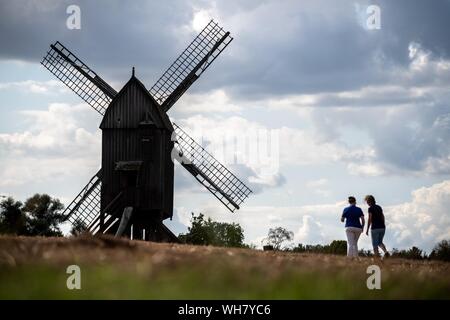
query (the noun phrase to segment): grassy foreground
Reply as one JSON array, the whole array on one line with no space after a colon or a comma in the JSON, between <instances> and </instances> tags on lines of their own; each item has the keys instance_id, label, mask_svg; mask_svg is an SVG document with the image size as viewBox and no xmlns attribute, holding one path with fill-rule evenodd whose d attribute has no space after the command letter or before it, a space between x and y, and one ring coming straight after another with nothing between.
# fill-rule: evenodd
<instances>
[{"instance_id":1,"label":"grassy foreground","mask_svg":"<svg viewBox=\"0 0 450 320\"><path fill-rule=\"evenodd\" d=\"M205 299L415 299L450 299L450 263L411 261L396 259L381 261L368 258L350 261L345 257L329 255L285 253L252 250L151 243L109 238L50 238L0 237L0 299ZM74 263L81 268L81 290L68 290L66 286L67 275L66 268ZM367 266L377 264L381 269L381 290L367 290Z\"/></svg>"}]
</instances>

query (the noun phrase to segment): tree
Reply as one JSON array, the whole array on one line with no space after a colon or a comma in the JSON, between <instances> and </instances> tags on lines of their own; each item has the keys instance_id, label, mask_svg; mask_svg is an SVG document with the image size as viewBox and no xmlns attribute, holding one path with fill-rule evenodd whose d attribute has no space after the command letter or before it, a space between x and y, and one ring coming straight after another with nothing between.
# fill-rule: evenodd
<instances>
[{"instance_id":1,"label":"tree","mask_svg":"<svg viewBox=\"0 0 450 320\"><path fill-rule=\"evenodd\" d=\"M347 241L343 240L334 240L330 243L329 248L329 253L334 254L342 255L346 255L347 253Z\"/></svg>"},{"instance_id":2,"label":"tree","mask_svg":"<svg viewBox=\"0 0 450 320\"><path fill-rule=\"evenodd\" d=\"M87 232L87 224L82 221L83 220L77 219L73 222L72 226L71 231L70 230L71 235L76 236L83 234L83 233Z\"/></svg>"},{"instance_id":3,"label":"tree","mask_svg":"<svg viewBox=\"0 0 450 320\"><path fill-rule=\"evenodd\" d=\"M346 255L347 251L347 242L344 240L333 240L330 244L326 245L319 245L321 244L313 245L304 245L300 243L296 247L291 250L294 252L298 252L302 253L303 252L314 253L329 254Z\"/></svg>"},{"instance_id":4,"label":"tree","mask_svg":"<svg viewBox=\"0 0 450 320\"><path fill-rule=\"evenodd\" d=\"M374 253L370 250L368 250L360 249L358 253L359 256L362 257L373 257L374 255Z\"/></svg>"},{"instance_id":5,"label":"tree","mask_svg":"<svg viewBox=\"0 0 450 320\"><path fill-rule=\"evenodd\" d=\"M280 250L282 243L286 241L289 241L293 240L294 233L293 232L281 227L276 227L278 228L270 228L268 233L268 237L266 239L269 244L273 246L275 250Z\"/></svg>"},{"instance_id":6,"label":"tree","mask_svg":"<svg viewBox=\"0 0 450 320\"><path fill-rule=\"evenodd\" d=\"M433 259L445 261L450 261L450 241L448 240L443 240L437 244L432 251L429 257L431 259Z\"/></svg>"},{"instance_id":7,"label":"tree","mask_svg":"<svg viewBox=\"0 0 450 320\"><path fill-rule=\"evenodd\" d=\"M216 222L209 218L205 220L204 216L201 212L197 217L192 212L191 227L188 228L188 233L179 235L180 242L198 245L209 245L231 247L242 247L244 246L243 242L244 238L242 227L236 223L231 223Z\"/></svg>"},{"instance_id":8,"label":"tree","mask_svg":"<svg viewBox=\"0 0 450 320\"><path fill-rule=\"evenodd\" d=\"M215 234L213 244L220 246L231 247L242 247L244 238L243 231L242 227L238 223L233 223L213 222L209 221Z\"/></svg>"},{"instance_id":9,"label":"tree","mask_svg":"<svg viewBox=\"0 0 450 320\"><path fill-rule=\"evenodd\" d=\"M46 194L36 194L28 199L27 199L23 207L23 211L29 216L28 225L28 233L33 236L62 236L62 232L59 228L59 224L63 222L64 217L61 213L61 211L64 207L58 199L55 199Z\"/></svg>"},{"instance_id":10,"label":"tree","mask_svg":"<svg viewBox=\"0 0 450 320\"><path fill-rule=\"evenodd\" d=\"M15 201L12 197L9 197L0 203L0 233L12 234L19 235L23 235L27 233L27 218L22 209L23 204L19 201Z\"/></svg>"},{"instance_id":11,"label":"tree","mask_svg":"<svg viewBox=\"0 0 450 320\"><path fill-rule=\"evenodd\" d=\"M426 258L426 254L420 249L414 246L407 250L399 250L395 248L392 251L392 252L391 256L394 257L408 259L422 260L422 259Z\"/></svg>"},{"instance_id":12,"label":"tree","mask_svg":"<svg viewBox=\"0 0 450 320\"><path fill-rule=\"evenodd\" d=\"M179 235L180 242L199 245L205 245L210 244L211 240L211 236L209 230L205 226L206 222L204 219L204 215L200 213L197 217L193 214L195 213L191 213L191 227L188 228L188 233Z\"/></svg>"}]
</instances>

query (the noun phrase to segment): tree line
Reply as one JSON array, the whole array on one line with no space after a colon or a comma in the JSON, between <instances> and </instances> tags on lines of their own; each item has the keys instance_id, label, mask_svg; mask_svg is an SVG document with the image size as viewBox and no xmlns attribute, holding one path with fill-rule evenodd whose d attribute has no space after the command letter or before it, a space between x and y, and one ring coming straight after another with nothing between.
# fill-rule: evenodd
<instances>
[{"instance_id":1,"label":"tree line","mask_svg":"<svg viewBox=\"0 0 450 320\"><path fill-rule=\"evenodd\" d=\"M63 236L59 226L63 221L65 217L61 213L64 207L62 203L57 199L52 198L46 194L35 194L23 203L15 200L11 196L0 202L0 233L5 234L10 234L30 236Z\"/></svg>"},{"instance_id":2,"label":"tree line","mask_svg":"<svg viewBox=\"0 0 450 320\"><path fill-rule=\"evenodd\" d=\"M346 255L347 251L347 241L343 240L334 240L329 244L324 245L318 244L314 245L302 244L301 243L292 248L288 246L282 248L282 243L293 240L293 232L287 230L281 227L269 229L268 237L264 239L269 244L264 247L269 247L270 249L279 250L302 253L314 253L329 254ZM400 250L396 248L392 249L391 253L391 257L398 258L420 260L433 260L450 261L450 241L446 240L442 240L434 247L430 254L414 246L408 249L404 249ZM369 250L359 250L359 256L371 257L374 254Z\"/></svg>"},{"instance_id":3,"label":"tree line","mask_svg":"<svg viewBox=\"0 0 450 320\"><path fill-rule=\"evenodd\" d=\"M450 241L446 240L443 240L437 244L432 251L428 254L424 251L414 246L408 249L404 249L400 250L394 247L390 253L391 257L398 258L420 260L435 260L450 261ZM306 245L300 244L292 249L287 248L285 251L312 253L335 254L342 255L346 255L347 248L347 244L345 240L333 240L329 245ZM373 255L372 251L368 250L359 250L359 256L372 257Z\"/></svg>"},{"instance_id":4,"label":"tree line","mask_svg":"<svg viewBox=\"0 0 450 320\"><path fill-rule=\"evenodd\" d=\"M29 236L64 236L59 227L64 220L62 212L64 207L60 201L45 194L35 194L23 203L9 197L0 202L0 234L9 234ZM214 222L211 218L207 218L201 213L197 215L191 213L191 224L186 233L179 235L180 241L186 244L244 248L255 248L255 245L244 244L244 229L237 223ZM263 239L263 249L268 250L278 250L299 253L313 253L346 255L347 249L347 244L345 240L335 240L325 245L320 244L312 245L299 243L296 247L288 246L283 246L283 243L290 242L294 239L294 233L282 227L269 228L267 237ZM391 252L392 257L421 260L437 260L450 261L450 241L444 240L437 244L429 254L416 247L400 250L394 248ZM76 222L70 231L73 236L81 233L87 228L81 221ZM370 250L360 250L360 256L373 256Z\"/></svg>"},{"instance_id":5,"label":"tree line","mask_svg":"<svg viewBox=\"0 0 450 320\"><path fill-rule=\"evenodd\" d=\"M198 245L207 245L229 247L248 248L249 246L244 243L244 232L242 227L236 223L227 223L214 221L210 218L206 219L201 212L197 217L194 213L191 213L191 225L188 229L188 232L184 234L180 234L178 237L182 243Z\"/></svg>"}]
</instances>

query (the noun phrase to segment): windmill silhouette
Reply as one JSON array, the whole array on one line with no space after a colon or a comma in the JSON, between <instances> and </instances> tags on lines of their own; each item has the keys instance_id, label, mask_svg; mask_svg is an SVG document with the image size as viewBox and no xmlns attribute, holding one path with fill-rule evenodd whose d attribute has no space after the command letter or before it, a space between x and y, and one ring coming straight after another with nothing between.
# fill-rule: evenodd
<instances>
[{"instance_id":1,"label":"windmill silhouette","mask_svg":"<svg viewBox=\"0 0 450 320\"><path fill-rule=\"evenodd\" d=\"M90 68L59 42L52 44L41 64L92 107L103 116L100 126L102 133L102 163L101 168L68 206L64 212L67 221L74 225L82 225L93 234L110 233L120 236L124 235L134 239L157 241L178 241L177 237L163 224L163 220L173 216L174 168L173 158L177 159L186 170L232 212L238 208L251 192L248 187L177 125L169 120L167 112L185 92L200 76L229 44L234 39L215 22L211 20L149 90L136 78L133 70L131 78L118 93Z\"/></svg>"}]
</instances>

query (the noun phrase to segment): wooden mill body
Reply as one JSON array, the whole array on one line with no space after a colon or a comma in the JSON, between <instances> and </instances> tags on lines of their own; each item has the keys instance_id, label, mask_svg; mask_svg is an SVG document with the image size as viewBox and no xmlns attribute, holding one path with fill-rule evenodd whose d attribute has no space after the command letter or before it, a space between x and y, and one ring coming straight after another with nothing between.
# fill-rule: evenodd
<instances>
[{"instance_id":1,"label":"wooden mill body","mask_svg":"<svg viewBox=\"0 0 450 320\"><path fill-rule=\"evenodd\" d=\"M174 164L171 158L173 143L171 136L174 129L169 118L145 87L133 74L131 78L111 102L100 125L102 132L102 171L101 208L102 216L100 220L102 225L107 215L120 215L122 210L126 207L133 207L133 218L125 233L130 234L132 225L134 238L141 237L142 231L146 230L146 238L151 237L152 226L157 226L165 219L173 217Z\"/></svg>"}]
</instances>

